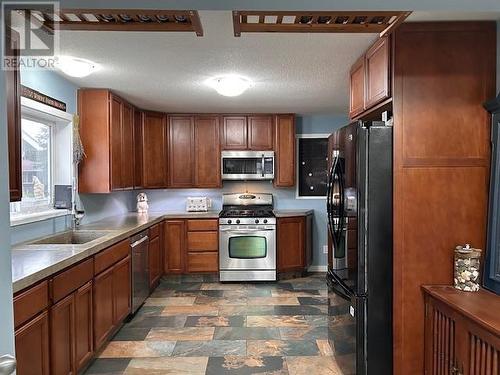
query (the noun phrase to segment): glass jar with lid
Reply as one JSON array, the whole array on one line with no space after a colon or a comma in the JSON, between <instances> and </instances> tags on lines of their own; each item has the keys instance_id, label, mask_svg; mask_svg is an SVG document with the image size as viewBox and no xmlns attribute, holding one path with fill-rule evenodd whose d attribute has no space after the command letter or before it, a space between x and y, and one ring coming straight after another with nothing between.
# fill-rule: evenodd
<instances>
[{"instance_id":1,"label":"glass jar with lid","mask_svg":"<svg viewBox=\"0 0 500 375\"><path fill-rule=\"evenodd\" d=\"M464 291L473 292L480 290L480 264L481 250L472 248L468 243L464 246L458 246L455 248L454 263L454 288Z\"/></svg>"}]
</instances>

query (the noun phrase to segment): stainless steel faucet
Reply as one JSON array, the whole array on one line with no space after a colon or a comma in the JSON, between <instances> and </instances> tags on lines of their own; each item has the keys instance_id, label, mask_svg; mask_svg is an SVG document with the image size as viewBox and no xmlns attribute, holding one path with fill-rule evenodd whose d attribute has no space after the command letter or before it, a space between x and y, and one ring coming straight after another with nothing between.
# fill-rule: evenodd
<instances>
[{"instance_id":1,"label":"stainless steel faucet","mask_svg":"<svg viewBox=\"0 0 500 375\"><path fill-rule=\"evenodd\" d=\"M85 212L81 210L77 210L76 207L75 207L72 212L72 229L77 229L80 224L81 221L85 215Z\"/></svg>"},{"instance_id":2,"label":"stainless steel faucet","mask_svg":"<svg viewBox=\"0 0 500 375\"><path fill-rule=\"evenodd\" d=\"M14 373L16 369L16 360L13 356L9 355L5 355L0 357L0 375L10 375Z\"/></svg>"}]
</instances>

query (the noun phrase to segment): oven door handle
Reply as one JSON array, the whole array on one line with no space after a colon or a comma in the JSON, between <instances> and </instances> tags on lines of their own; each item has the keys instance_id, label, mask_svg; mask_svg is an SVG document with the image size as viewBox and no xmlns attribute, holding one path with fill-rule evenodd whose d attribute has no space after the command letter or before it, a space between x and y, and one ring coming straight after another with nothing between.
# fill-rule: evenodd
<instances>
[{"instance_id":1,"label":"oven door handle","mask_svg":"<svg viewBox=\"0 0 500 375\"><path fill-rule=\"evenodd\" d=\"M220 232L231 232L231 234L253 234L261 232L268 232L275 231L275 229L267 229L249 230L244 230L226 229L220 229Z\"/></svg>"}]
</instances>

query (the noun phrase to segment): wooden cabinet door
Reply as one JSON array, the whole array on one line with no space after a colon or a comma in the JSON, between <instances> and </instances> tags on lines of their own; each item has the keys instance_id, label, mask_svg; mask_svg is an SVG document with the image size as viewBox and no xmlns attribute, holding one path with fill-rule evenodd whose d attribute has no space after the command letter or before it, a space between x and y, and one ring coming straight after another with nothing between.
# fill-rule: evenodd
<instances>
[{"instance_id":1,"label":"wooden cabinet door","mask_svg":"<svg viewBox=\"0 0 500 375\"><path fill-rule=\"evenodd\" d=\"M160 279L161 275L161 247L160 238L159 236L152 239L149 244L149 259L150 281L150 289L152 289L156 286Z\"/></svg>"},{"instance_id":2,"label":"wooden cabinet door","mask_svg":"<svg viewBox=\"0 0 500 375\"><path fill-rule=\"evenodd\" d=\"M300 270L305 267L305 217L293 217L289 218L279 218L277 228L277 244L278 248L277 255L278 259L277 263L278 271L284 272L289 271Z\"/></svg>"},{"instance_id":3,"label":"wooden cabinet door","mask_svg":"<svg viewBox=\"0 0 500 375\"><path fill-rule=\"evenodd\" d=\"M159 113L145 112L143 116L142 127L142 170L143 174L142 183L144 188L163 188L167 187L167 144L166 121L165 115Z\"/></svg>"},{"instance_id":4,"label":"wooden cabinet door","mask_svg":"<svg viewBox=\"0 0 500 375\"><path fill-rule=\"evenodd\" d=\"M165 273L182 273L184 270L184 266L185 242L186 231L185 230L185 220L168 220L164 222L164 267Z\"/></svg>"},{"instance_id":5,"label":"wooden cabinet door","mask_svg":"<svg viewBox=\"0 0 500 375\"><path fill-rule=\"evenodd\" d=\"M248 148L247 137L247 120L246 116L223 116L222 141L222 150L245 150Z\"/></svg>"},{"instance_id":6,"label":"wooden cabinet door","mask_svg":"<svg viewBox=\"0 0 500 375\"><path fill-rule=\"evenodd\" d=\"M134 110L134 189L143 189L143 129L142 124L143 120L144 112L137 109Z\"/></svg>"},{"instance_id":7,"label":"wooden cabinet door","mask_svg":"<svg viewBox=\"0 0 500 375\"><path fill-rule=\"evenodd\" d=\"M51 375L67 375L76 373L75 366L75 348L74 344L75 332L75 305L74 294L71 294L50 308L50 347Z\"/></svg>"},{"instance_id":8,"label":"wooden cabinet door","mask_svg":"<svg viewBox=\"0 0 500 375\"><path fill-rule=\"evenodd\" d=\"M192 116L171 116L168 120L169 145L168 149L169 171L169 187L194 187L194 155L193 151L194 139L194 121Z\"/></svg>"},{"instance_id":9,"label":"wooden cabinet door","mask_svg":"<svg viewBox=\"0 0 500 375\"><path fill-rule=\"evenodd\" d=\"M134 108L128 103L124 102L122 106L122 136L121 159L121 180L122 188L128 190L133 189L134 185L134 137Z\"/></svg>"},{"instance_id":10,"label":"wooden cabinet door","mask_svg":"<svg viewBox=\"0 0 500 375\"><path fill-rule=\"evenodd\" d=\"M296 180L296 151L295 128L295 116L291 114L289 115L279 115L276 117L275 132L275 172L274 185L277 187L291 187L295 186Z\"/></svg>"},{"instance_id":11,"label":"wooden cabinet door","mask_svg":"<svg viewBox=\"0 0 500 375\"><path fill-rule=\"evenodd\" d=\"M119 324L128 316L131 311L131 260L130 255L118 263L113 268L113 321L115 326Z\"/></svg>"},{"instance_id":12,"label":"wooden cabinet door","mask_svg":"<svg viewBox=\"0 0 500 375\"><path fill-rule=\"evenodd\" d=\"M93 293L93 310L94 332L94 347L97 351L105 341L113 329L114 328L113 309L113 267L96 276L94 280Z\"/></svg>"},{"instance_id":13,"label":"wooden cabinet door","mask_svg":"<svg viewBox=\"0 0 500 375\"><path fill-rule=\"evenodd\" d=\"M8 148L10 201L20 201L22 196L22 172L21 161L22 157L21 152L21 119L20 96L20 89L21 85L20 78L20 70L6 70L4 73L6 85L6 104L7 116ZM14 56L19 56L19 35L12 30L11 33L7 33L6 48L7 55Z\"/></svg>"},{"instance_id":14,"label":"wooden cabinet door","mask_svg":"<svg viewBox=\"0 0 500 375\"><path fill-rule=\"evenodd\" d=\"M248 116L248 148L251 150L260 151L269 150L273 150L273 116Z\"/></svg>"},{"instance_id":15,"label":"wooden cabinet door","mask_svg":"<svg viewBox=\"0 0 500 375\"><path fill-rule=\"evenodd\" d=\"M350 73L350 108L349 113L351 119L361 113L365 108L365 58L363 55L352 67Z\"/></svg>"},{"instance_id":16,"label":"wooden cabinet door","mask_svg":"<svg viewBox=\"0 0 500 375\"><path fill-rule=\"evenodd\" d=\"M109 106L110 106L109 113L110 141L110 186L111 190L119 190L123 188L122 181L122 101L117 97L111 94L110 93Z\"/></svg>"},{"instance_id":17,"label":"wooden cabinet door","mask_svg":"<svg viewBox=\"0 0 500 375\"><path fill-rule=\"evenodd\" d=\"M220 187L222 183L221 179L220 170L221 166L220 151L219 118L216 116L196 116L194 120L194 135L195 183L195 187L214 188Z\"/></svg>"},{"instance_id":18,"label":"wooden cabinet door","mask_svg":"<svg viewBox=\"0 0 500 375\"><path fill-rule=\"evenodd\" d=\"M17 365L17 375L49 375L49 319L48 312L45 311L24 325L15 332L15 345Z\"/></svg>"},{"instance_id":19,"label":"wooden cabinet door","mask_svg":"<svg viewBox=\"0 0 500 375\"><path fill-rule=\"evenodd\" d=\"M93 284L90 280L88 283L78 289L75 293L75 363L77 371L83 368L92 357L94 352L93 347L93 294L92 296Z\"/></svg>"},{"instance_id":20,"label":"wooden cabinet door","mask_svg":"<svg viewBox=\"0 0 500 375\"><path fill-rule=\"evenodd\" d=\"M385 37L378 40L367 52L365 56L366 72L366 109L390 97L390 60L389 56L390 46L388 37Z\"/></svg>"}]
</instances>

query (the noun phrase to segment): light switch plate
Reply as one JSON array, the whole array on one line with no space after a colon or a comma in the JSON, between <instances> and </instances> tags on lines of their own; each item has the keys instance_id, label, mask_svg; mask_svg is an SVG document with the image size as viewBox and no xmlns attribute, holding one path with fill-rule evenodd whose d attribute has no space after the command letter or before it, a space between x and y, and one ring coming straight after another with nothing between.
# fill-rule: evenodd
<instances>
[{"instance_id":1,"label":"light switch plate","mask_svg":"<svg viewBox=\"0 0 500 375\"><path fill-rule=\"evenodd\" d=\"M324 254L328 254L328 245L324 245L323 248L323 252Z\"/></svg>"}]
</instances>

